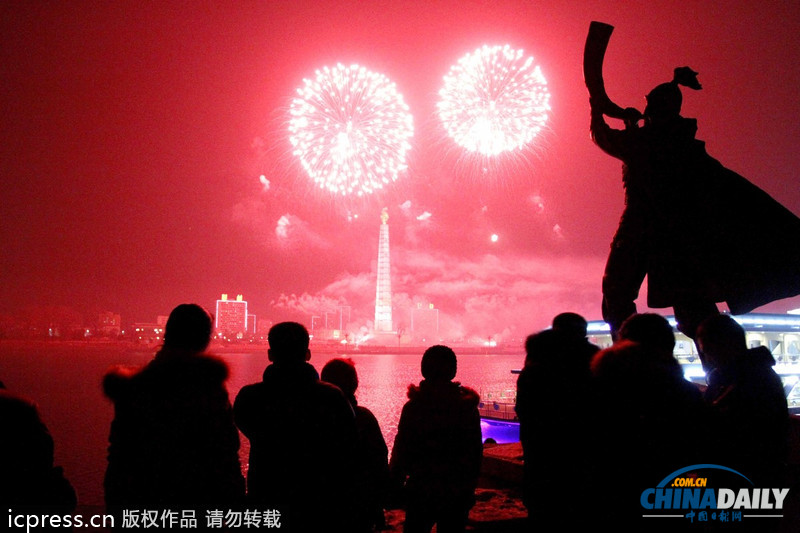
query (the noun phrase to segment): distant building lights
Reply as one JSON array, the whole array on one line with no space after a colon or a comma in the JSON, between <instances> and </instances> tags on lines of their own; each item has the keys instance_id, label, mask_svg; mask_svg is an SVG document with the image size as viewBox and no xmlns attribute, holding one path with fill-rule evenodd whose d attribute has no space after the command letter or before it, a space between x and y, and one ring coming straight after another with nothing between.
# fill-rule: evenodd
<instances>
[{"instance_id":1,"label":"distant building lights","mask_svg":"<svg viewBox=\"0 0 800 533\"><path fill-rule=\"evenodd\" d=\"M587 333L610 333L610 326L604 322L594 321L588 323L587 328Z\"/></svg>"},{"instance_id":2,"label":"distant building lights","mask_svg":"<svg viewBox=\"0 0 800 533\"><path fill-rule=\"evenodd\" d=\"M782 328L800 329L800 315L797 318L784 315L754 314L740 316L730 315L735 321L747 329ZM609 333L610 331L608 324L602 321L590 321L587 326L587 333ZM667 316L665 317L673 328L677 328L677 322L673 316Z\"/></svg>"},{"instance_id":3,"label":"distant building lights","mask_svg":"<svg viewBox=\"0 0 800 533\"><path fill-rule=\"evenodd\" d=\"M686 366L684 372L684 378L691 381L695 380L692 378L705 378L705 372L700 367Z\"/></svg>"},{"instance_id":4,"label":"distant building lights","mask_svg":"<svg viewBox=\"0 0 800 533\"><path fill-rule=\"evenodd\" d=\"M800 318L785 317L777 316L755 315L751 316L732 317L743 326L748 325L756 327L772 326L791 327L800 327Z\"/></svg>"}]
</instances>

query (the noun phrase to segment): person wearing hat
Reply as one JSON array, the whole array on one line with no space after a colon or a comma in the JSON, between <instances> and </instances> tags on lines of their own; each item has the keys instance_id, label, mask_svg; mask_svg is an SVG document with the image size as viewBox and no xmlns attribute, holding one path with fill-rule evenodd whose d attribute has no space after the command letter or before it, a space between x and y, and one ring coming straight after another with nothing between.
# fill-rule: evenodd
<instances>
[{"instance_id":1,"label":"person wearing hat","mask_svg":"<svg viewBox=\"0 0 800 533\"><path fill-rule=\"evenodd\" d=\"M418 386L408 385L408 400L402 410L390 462L390 473L395 483L404 487L403 494L406 510L404 533L430 532L435 523L438 531L465 531L468 514L475 502L474 494L479 474L483 451L481 439L480 416L478 411L479 395L472 389L453 381L457 370L457 359L452 349L440 344L427 349L423 355L421 365L422 380Z\"/></svg>"},{"instance_id":2,"label":"person wearing hat","mask_svg":"<svg viewBox=\"0 0 800 533\"><path fill-rule=\"evenodd\" d=\"M625 191L625 206L611 246L603 277L603 318L609 323L614 339L623 321L637 312L635 302L646 275L648 280L647 305L653 308L673 307L679 330L694 339L697 326L703 319L718 314L717 302L726 302L732 314L743 314L772 301L800 294L800 250L785 244L800 236L800 219L746 179L725 167L706 152L705 143L696 138L697 120L680 116L682 101L681 86L700 91L697 73L688 67L675 68L673 81L658 85L647 96L644 114L631 107L624 111L624 130L613 129L605 122L606 106L590 98L592 139L602 150L623 162L623 183ZM758 242L756 251L747 242Z\"/></svg>"}]
</instances>

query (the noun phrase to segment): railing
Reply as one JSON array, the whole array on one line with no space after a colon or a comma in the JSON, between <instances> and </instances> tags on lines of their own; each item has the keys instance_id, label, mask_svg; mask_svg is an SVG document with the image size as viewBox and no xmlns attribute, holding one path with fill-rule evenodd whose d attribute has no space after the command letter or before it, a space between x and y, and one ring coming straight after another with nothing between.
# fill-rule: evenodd
<instances>
[{"instance_id":1,"label":"railing","mask_svg":"<svg viewBox=\"0 0 800 533\"><path fill-rule=\"evenodd\" d=\"M507 421L518 421L515 408L516 400L516 390L508 390L499 393L493 392L481 393L481 400L479 404L479 412L481 417L491 419Z\"/></svg>"}]
</instances>

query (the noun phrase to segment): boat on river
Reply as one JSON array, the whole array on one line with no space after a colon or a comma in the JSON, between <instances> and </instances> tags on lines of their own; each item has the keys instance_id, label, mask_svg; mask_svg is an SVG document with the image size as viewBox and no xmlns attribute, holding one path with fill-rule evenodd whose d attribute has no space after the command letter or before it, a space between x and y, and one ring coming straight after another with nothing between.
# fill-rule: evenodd
<instances>
[{"instance_id":1,"label":"boat on river","mask_svg":"<svg viewBox=\"0 0 800 533\"><path fill-rule=\"evenodd\" d=\"M734 317L745 330L748 347L766 346L775 358L776 363L774 369L783 382L789 409L792 414L800 416L800 315L753 313ZM491 438L499 442L513 442L519 439L519 420L515 411L516 397L516 389L501 391L481 391L481 400L479 406L484 439ZM705 376L695 344L691 339L677 331L674 316L666 316L674 329L676 341L674 356L681 363L686 378L702 387L705 385ZM601 348L606 348L612 345L610 329L604 321L592 321L588 323L587 339ZM517 374L521 371L513 368L512 373Z\"/></svg>"},{"instance_id":2,"label":"boat on river","mask_svg":"<svg viewBox=\"0 0 800 533\"><path fill-rule=\"evenodd\" d=\"M479 412L481 419L481 428L484 441L488 439L500 444L519 441L519 422L516 412L516 388L498 392L489 391L480 393L481 399L479 403Z\"/></svg>"}]
</instances>

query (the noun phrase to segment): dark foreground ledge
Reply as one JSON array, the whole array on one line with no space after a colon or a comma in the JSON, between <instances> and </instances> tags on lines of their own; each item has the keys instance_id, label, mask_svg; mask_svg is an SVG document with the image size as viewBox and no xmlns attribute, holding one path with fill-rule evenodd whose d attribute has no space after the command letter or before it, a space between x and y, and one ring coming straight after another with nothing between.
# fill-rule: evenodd
<instances>
[{"instance_id":1,"label":"dark foreground ledge","mask_svg":"<svg viewBox=\"0 0 800 533\"><path fill-rule=\"evenodd\" d=\"M487 445L484 449L484 457L481 476L476 494L476 504L470 512L468 531L501 533L522 531L528 513L522 503L520 488L522 480L522 446L518 443ZM388 531L402 533L405 513L401 510L391 510L386 512Z\"/></svg>"},{"instance_id":2,"label":"dark foreground ledge","mask_svg":"<svg viewBox=\"0 0 800 533\"><path fill-rule=\"evenodd\" d=\"M482 474L476 494L476 504L471 511L468 531L491 533L507 533L525 531L525 523L527 512L522 503L521 495L522 475L522 449L520 443L485 445ZM787 474L790 492L785 505L784 517L781 521L780 533L795 533L800 530L800 416L791 416L790 433L790 449ZM392 510L387 512L387 531L401 533L403 528L404 514L403 510Z\"/></svg>"}]
</instances>

